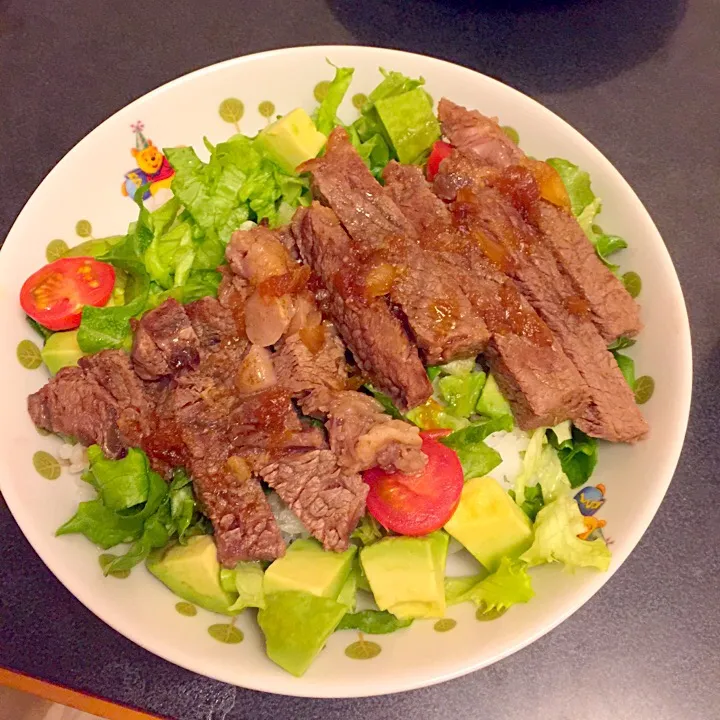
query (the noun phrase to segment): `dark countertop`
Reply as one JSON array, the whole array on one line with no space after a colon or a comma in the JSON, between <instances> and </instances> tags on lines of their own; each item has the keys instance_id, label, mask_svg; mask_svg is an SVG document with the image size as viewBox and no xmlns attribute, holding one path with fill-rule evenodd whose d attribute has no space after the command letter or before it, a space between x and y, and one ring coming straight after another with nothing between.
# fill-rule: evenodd
<instances>
[{"instance_id":1,"label":"dark countertop","mask_svg":"<svg viewBox=\"0 0 720 720\"><path fill-rule=\"evenodd\" d=\"M648 207L668 245L687 295L694 341L695 376L693 409L684 453L665 502L639 547L598 595L560 627L525 650L485 670L434 688L367 700L324 701L284 698L241 690L197 676L154 657L106 627L62 587L37 558L0 500L0 665L162 715L191 720L363 717L367 720L412 718L706 720L720 717L720 575L718 507L720 503L717 383L720 379L720 243L718 239L720 192L720 4L715 0L611 0L487 1L483 3L455 0L293 0L120 3L0 0L0 143L3 171L0 175L0 239L43 176L88 131L126 103L177 75L230 57L282 46L328 43L370 44L400 48L447 58L495 76L538 99L577 127L615 163Z\"/></svg>"}]
</instances>

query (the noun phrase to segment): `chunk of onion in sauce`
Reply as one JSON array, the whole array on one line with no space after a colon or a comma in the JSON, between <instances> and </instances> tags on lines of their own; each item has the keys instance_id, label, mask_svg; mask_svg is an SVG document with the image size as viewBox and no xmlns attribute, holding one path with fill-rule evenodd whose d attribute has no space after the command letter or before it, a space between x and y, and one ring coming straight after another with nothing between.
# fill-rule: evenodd
<instances>
[{"instance_id":1,"label":"chunk of onion in sauce","mask_svg":"<svg viewBox=\"0 0 720 720\"><path fill-rule=\"evenodd\" d=\"M264 298L256 291L250 296L245 306L245 328L246 334L251 343L263 347L267 347L277 342L287 330L294 311L294 304L290 295L277 298Z\"/></svg>"},{"instance_id":2,"label":"chunk of onion in sauce","mask_svg":"<svg viewBox=\"0 0 720 720\"><path fill-rule=\"evenodd\" d=\"M372 266L366 275L365 282L366 295L370 298L383 296L389 293L397 276L397 269L389 263L385 262L381 262Z\"/></svg>"},{"instance_id":3,"label":"chunk of onion in sauce","mask_svg":"<svg viewBox=\"0 0 720 720\"><path fill-rule=\"evenodd\" d=\"M235 384L238 391L242 393L252 393L267 389L275 384L277 380L273 365L270 351L263 347L252 345L242 361L235 377Z\"/></svg>"}]
</instances>

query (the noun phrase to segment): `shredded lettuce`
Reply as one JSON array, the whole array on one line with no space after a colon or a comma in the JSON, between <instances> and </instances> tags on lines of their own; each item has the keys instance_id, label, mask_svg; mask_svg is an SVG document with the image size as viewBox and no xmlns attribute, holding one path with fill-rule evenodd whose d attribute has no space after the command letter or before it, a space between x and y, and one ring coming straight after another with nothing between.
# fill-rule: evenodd
<instances>
[{"instance_id":1,"label":"shredded lettuce","mask_svg":"<svg viewBox=\"0 0 720 720\"><path fill-rule=\"evenodd\" d=\"M163 547L175 536L182 542L192 535L209 532L208 522L200 513L193 495L189 477L182 471L177 471L169 485L156 473L150 469L146 455L141 450L131 449L123 460L106 459L98 446L91 446L88 450L90 468L82 477L98 491L98 498L80 503L77 512L57 530L56 535L79 533L106 550L122 543L133 543L127 551L104 564L103 570L106 575L112 572L130 569L147 557L151 550Z\"/></svg>"},{"instance_id":2,"label":"shredded lettuce","mask_svg":"<svg viewBox=\"0 0 720 720\"><path fill-rule=\"evenodd\" d=\"M315 124L318 130L327 136L338 125L342 125L337 116L337 111L351 83L354 72L354 68L336 67L335 76L328 88L327 92L314 116Z\"/></svg>"},{"instance_id":3,"label":"shredded lettuce","mask_svg":"<svg viewBox=\"0 0 720 720\"><path fill-rule=\"evenodd\" d=\"M450 605L471 601L485 613L501 612L518 603L526 603L534 597L531 580L524 562L503 558L497 570L490 575L446 578L445 585L446 603Z\"/></svg>"},{"instance_id":4,"label":"shredded lettuce","mask_svg":"<svg viewBox=\"0 0 720 720\"><path fill-rule=\"evenodd\" d=\"M534 537L533 544L520 558L531 566L554 562L561 562L569 569L584 567L593 567L605 571L609 566L611 554L605 542L601 539L591 541L581 540L577 536L585 531L585 527L582 515L574 499L566 495L561 495L540 510L534 524Z\"/></svg>"},{"instance_id":5,"label":"shredded lettuce","mask_svg":"<svg viewBox=\"0 0 720 720\"><path fill-rule=\"evenodd\" d=\"M541 490L544 503L549 503L570 491L570 483L562 468L560 460L554 448L546 442L546 428L539 428L533 432L527 449L524 456L522 469L515 478L513 491L515 500L518 505L522 505L526 500L526 489L539 485Z\"/></svg>"}]
</instances>

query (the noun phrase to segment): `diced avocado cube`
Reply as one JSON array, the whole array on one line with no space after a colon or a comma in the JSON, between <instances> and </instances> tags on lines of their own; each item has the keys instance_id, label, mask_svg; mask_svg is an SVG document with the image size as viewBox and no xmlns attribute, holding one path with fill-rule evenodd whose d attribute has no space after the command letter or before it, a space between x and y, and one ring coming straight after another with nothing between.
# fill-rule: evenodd
<instances>
[{"instance_id":1,"label":"diced avocado cube","mask_svg":"<svg viewBox=\"0 0 720 720\"><path fill-rule=\"evenodd\" d=\"M266 594L265 607L258 612L258 623L265 636L266 642L266 651L269 658L285 670L298 677L304 674L337 626L347 611L347 607L333 599L319 596L310 593L291 590Z\"/></svg>"},{"instance_id":2,"label":"diced avocado cube","mask_svg":"<svg viewBox=\"0 0 720 720\"><path fill-rule=\"evenodd\" d=\"M443 617L445 610L444 578L448 541L448 536L442 532L436 532L424 537L389 537L362 549L360 553L361 563L379 610L388 610L400 618Z\"/></svg>"},{"instance_id":3,"label":"diced avocado cube","mask_svg":"<svg viewBox=\"0 0 720 720\"><path fill-rule=\"evenodd\" d=\"M337 598L350 573L356 550L354 546L341 553L325 551L317 541L312 539L301 539L291 543L285 556L274 561L265 571L264 582L264 592L268 594L277 592L294 590L334 599Z\"/></svg>"},{"instance_id":4,"label":"diced avocado cube","mask_svg":"<svg viewBox=\"0 0 720 720\"><path fill-rule=\"evenodd\" d=\"M358 582L359 570L354 562L351 570L337 597L338 602L346 606L349 612L354 612L356 605L356 599L358 587Z\"/></svg>"},{"instance_id":5,"label":"diced avocado cube","mask_svg":"<svg viewBox=\"0 0 720 720\"><path fill-rule=\"evenodd\" d=\"M257 148L263 151L283 169L290 174L295 174L297 166L310 159L316 157L328 138L318 131L309 115L302 108L297 108L264 129L255 140Z\"/></svg>"},{"instance_id":6,"label":"diced avocado cube","mask_svg":"<svg viewBox=\"0 0 720 720\"><path fill-rule=\"evenodd\" d=\"M211 535L191 536L186 545L174 544L167 548L151 552L146 561L147 569L178 596L201 607L214 612L231 615L236 613L230 609L237 598L237 594L225 591L220 582L220 571L215 544Z\"/></svg>"},{"instance_id":7,"label":"diced avocado cube","mask_svg":"<svg viewBox=\"0 0 720 720\"><path fill-rule=\"evenodd\" d=\"M43 361L52 375L55 375L62 367L76 366L79 359L86 354L80 349L77 338L78 334L78 330L71 331L56 332L48 337L41 352L41 356Z\"/></svg>"},{"instance_id":8,"label":"diced avocado cube","mask_svg":"<svg viewBox=\"0 0 720 720\"><path fill-rule=\"evenodd\" d=\"M503 557L516 558L531 546L533 533L532 525L529 519L497 481L490 477L480 477L465 482L458 508L445 526L445 530L463 545L488 571L493 572L497 569Z\"/></svg>"},{"instance_id":9,"label":"diced avocado cube","mask_svg":"<svg viewBox=\"0 0 720 720\"><path fill-rule=\"evenodd\" d=\"M492 373L487 379L480 395L476 408L477 413L494 418L513 414L509 404L502 394Z\"/></svg>"},{"instance_id":10,"label":"diced avocado cube","mask_svg":"<svg viewBox=\"0 0 720 720\"><path fill-rule=\"evenodd\" d=\"M412 163L419 159L422 154L429 150L433 143L441 137L440 124L435 116L429 96L422 88L416 89L397 95L376 100L375 108L388 136L394 147L401 163Z\"/></svg>"}]
</instances>

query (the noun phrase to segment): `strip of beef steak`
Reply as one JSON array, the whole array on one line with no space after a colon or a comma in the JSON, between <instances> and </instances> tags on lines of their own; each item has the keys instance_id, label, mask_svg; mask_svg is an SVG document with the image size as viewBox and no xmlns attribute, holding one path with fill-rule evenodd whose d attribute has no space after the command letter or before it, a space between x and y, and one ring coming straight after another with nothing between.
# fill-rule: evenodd
<instances>
[{"instance_id":1,"label":"strip of beef steak","mask_svg":"<svg viewBox=\"0 0 720 720\"><path fill-rule=\"evenodd\" d=\"M303 168L313 173L313 189L335 212L353 240L348 249L354 256L358 273L355 280L358 285L364 284L372 295L389 295L392 302L401 312L427 362L435 364L459 358L475 356L485 348L490 335L485 324L465 294L452 266L437 255L417 252L417 230L372 175L350 142L346 131L338 128L331 133L324 156L310 161Z\"/></svg>"},{"instance_id":2,"label":"strip of beef steak","mask_svg":"<svg viewBox=\"0 0 720 720\"><path fill-rule=\"evenodd\" d=\"M374 384L388 394L398 406L404 409L414 407L426 401L433 392L416 347L409 340L400 322L392 313L383 298L367 296L363 288L358 288L354 280L362 275L365 268L356 266L353 257L348 250L351 241L333 211L316 203L309 208L300 208L293 219L292 232L303 260L310 266L328 291L325 303L326 310L347 346L352 352L358 364L372 379Z\"/></svg>"},{"instance_id":3,"label":"strip of beef steak","mask_svg":"<svg viewBox=\"0 0 720 720\"><path fill-rule=\"evenodd\" d=\"M45 430L74 437L84 445L98 444L109 458L123 457L129 447L140 445L141 439L151 431L154 424L153 401L146 385L133 372L129 354L119 350L108 350L80 359L77 367L62 368L43 388L28 397L28 410L34 423Z\"/></svg>"},{"instance_id":4,"label":"strip of beef steak","mask_svg":"<svg viewBox=\"0 0 720 720\"><path fill-rule=\"evenodd\" d=\"M619 337L636 335L642 328L638 306L617 276L601 261L587 236L569 210L542 199L534 181L535 191L534 201L526 214L527 218L537 229L563 271L571 280L577 294L588 303L590 317L608 344ZM532 169L535 165L548 166L528 159L495 122L476 111L471 111L442 98L438 110L444 133L452 144L462 151L473 154L483 164L503 169L522 164Z\"/></svg>"},{"instance_id":5,"label":"strip of beef steak","mask_svg":"<svg viewBox=\"0 0 720 720\"><path fill-rule=\"evenodd\" d=\"M551 330L585 382L590 401L574 420L577 426L588 434L615 442L636 442L647 433L647 425L635 403L633 394L595 326L585 314L582 305L578 306L574 288L558 267L552 254L532 227L526 224L520 214L503 194L492 188L482 187L475 190L461 190L452 208L457 224L516 282L518 287Z\"/></svg>"},{"instance_id":6,"label":"strip of beef steak","mask_svg":"<svg viewBox=\"0 0 720 720\"><path fill-rule=\"evenodd\" d=\"M400 165L393 162L385 168L386 191L416 227L423 254L433 248L454 264L457 280L480 313L492 334L485 356L503 393L510 402L518 425L523 429L554 425L575 415L587 400L584 382L547 327L507 277L483 258L479 258L480 249L454 229L449 208L432 192L418 167Z\"/></svg>"},{"instance_id":7,"label":"strip of beef steak","mask_svg":"<svg viewBox=\"0 0 720 720\"><path fill-rule=\"evenodd\" d=\"M350 535L364 512L368 487L357 473L351 473L339 466L335 454L330 450L314 450L307 452L291 452L283 454L260 471L261 478L277 492L280 497L298 517L309 531L319 540L327 550L340 551L347 549Z\"/></svg>"}]
</instances>

